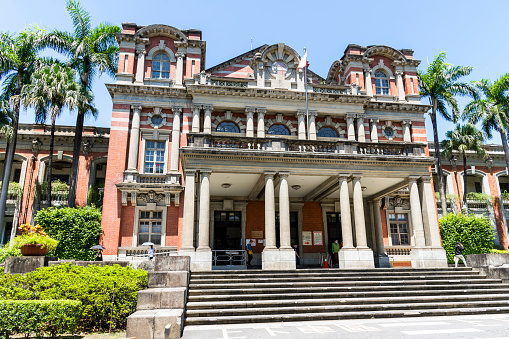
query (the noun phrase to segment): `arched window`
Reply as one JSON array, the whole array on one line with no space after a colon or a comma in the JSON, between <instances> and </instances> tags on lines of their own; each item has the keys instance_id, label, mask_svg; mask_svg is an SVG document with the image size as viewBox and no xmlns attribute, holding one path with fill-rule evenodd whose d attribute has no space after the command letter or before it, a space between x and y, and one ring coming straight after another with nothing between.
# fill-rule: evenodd
<instances>
[{"instance_id":1,"label":"arched window","mask_svg":"<svg viewBox=\"0 0 509 339\"><path fill-rule=\"evenodd\" d=\"M375 82L376 94L379 95L389 95L389 79L387 75L383 72L379 70L375 72Z\"/></svg>"},{"instance_id":2,"label":"arched window","mask_svg":"<svg viewBox=\"0 0 509 339\"><path fill-rule=\"evenodd\" d=\"M338 133L337 132L334 128L327 126L320 128L317 134L318 137L338 137Z\"/></svg>"},{"instance_id":3,"label":"arched window","mask_svg":"<svg viewBox=\"0 0 509 339\"><path fill-rule=\"evenodd\" d=\"M152 66L152 78L161 79L169 79L170 73L170 57L165 53L158 53L153 57Z\"/></svg>"},{"instance_id":4,"label":"arched window","mask_svg":"<svg viewBox=\"0 0 509 339\"><path fill-rule=\"evenodd\" d=\"M238 126L234 123L230 121L226 121L219 124L216 129L217 132L223 132L236 133L240 133L240 130Z\"/></svg>"},{"instance_id":5,"label":"arched window","mask_svg":"<svg viewBox=\"0 0 509 339\"><path fill-rule=\"evenodd\" d=\"M290 133L289 129L285 126L281 124L275 124L271 126L268 131L268 134L277 135L290 135Z\"/></svg>"}]
</instances>

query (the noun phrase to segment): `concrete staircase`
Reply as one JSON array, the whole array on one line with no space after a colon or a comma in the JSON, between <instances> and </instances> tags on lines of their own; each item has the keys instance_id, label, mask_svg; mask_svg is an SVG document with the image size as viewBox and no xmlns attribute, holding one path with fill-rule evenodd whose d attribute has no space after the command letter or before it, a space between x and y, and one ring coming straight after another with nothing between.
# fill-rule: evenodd
<instances>
[{"instance_id":1,"label":"concrete staircase","mask_svg":"<svg viewBox=\"0 0 509 339\"><path fill-rule=\"evenodd\" d=\"M403 268L358 270L318 269L283 271L264 271L260 270L195 272L191 272L185 316L185 325L193 325L318 320L390 317L403 317L493 313L509 312L509 284L504 284L498 279L489 279L470 268L411 269Z\"/></svg>"}]
</instances>

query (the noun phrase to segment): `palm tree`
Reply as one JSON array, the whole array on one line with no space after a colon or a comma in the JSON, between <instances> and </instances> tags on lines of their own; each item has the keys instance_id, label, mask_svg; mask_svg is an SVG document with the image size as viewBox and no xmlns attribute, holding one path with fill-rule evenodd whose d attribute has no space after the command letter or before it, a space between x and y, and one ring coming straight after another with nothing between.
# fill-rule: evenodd
<instances>
[{"instance_id":1,"label":"palm tree","mask_svg":"<svg viewBox=\"0 0 509 339\"><path fill-rule=\"evenodd\" d=\"M458 82L459 79L470 74L473 68L468 66L455 66L445 63L446 53L442 51L431 63L425 72L418 70L418 80L421 96L429 99L431 106L431 110L430 115L433 127L435 152L437 160L437 175L439 183L440 198L442 210L445 216L447 210L447 206L445 190L445 184L440 153L440 144L438 136L437 112L446 120L456 122L460 112L455 95L464 96L471 96L477 99L477 94L473 86L466 83ZM450 106L452 110L452 115L449 114L446 106Z\"/></svg>"},{"instance_id":2,"label":"palm tree","mask_svg":"<svg viewBox=\"0 0 509 339\"><path fill-rule=\"evenodd\" d=\"M26 108L30 106L34 107L36 114L36 122L44 122L49 112L51 119L51 130L47 179L48 187L47 196L48 206L51 206L52 157L53 157L55 125L56 119L61 113L61 109L65 106L72 110L78 107L79 91L80 86L75 81L75 71L57 63L52 64L54 65L43 66L34 73L32 77L32 83L24 86L21 94L21 98Z\"/></svg>"},{"instance_id":3,"label":"palm tree","mask_svg":"<svg viewBox=\"0 0 509 339\"><path fill-rule=\"evenodd\" d=\"M20 106L21 103L15 97L20 95L24 85L29 83L32 74L42 61L38 56L38 51L42 48L39 42L43 38L45 33L36 27L32 27L24 30L15 36L5 33L0 33L0 81L3 80L3 84L0 94L0 100L10 100L12 108L12 117L11 126L12 136L7 148L0 194L0 233L3 233L3 229L8 187L16 146L18 125Z\"/></svg>"},{"instance_id":4,"label":"palm tree","mask_svg":"<svg viewBox=\"0 0 509 339\"><path fill-rule=\"evenodd\" d=\"M469 123L470 124L462 125L458 124L453 131L449 131L445 134L448 139L442 141L443 152L444 156L449 157L455 152L458 152L463 159L463 179L464 183L463 202L463 206L467 208L467 196L466 192L467 186L467 160L466 156L468 151L475 151L479 157L486 157L486 153L483 145L485 138L483 132L479 131L474 125Z\"/></svg>"},{"instance_id":5,"label":"palm tree","mask_svg":"<svg viewBox=\"0 0 509 339\"><path fill-rule=\"evenodd\" d=\"M509 89L509 72L493 83L489 80L485 79L473 83L484 98L479 98L470 102L464 109L464 116L468 118L470 123L476 124L480 119L482 122L482 128L488 138L491 139L493 130L499 132L504 150L506 163L506 172L509 173L509 148L507 140L507 131L509 127L509 97L507 93Z\"/></svg>"},{"instance_id":6,"label":"palm tree","mask_svg":"<svg viewBox=\"0 0 509 339\"><path fill-rule=\"evenodd\" d=\"M100 24L96 27L92 27L90 14L80 6L79 0L68 0L66 7L73 23L74 31L70 33L59 31L55 31L50 34L45 42L45 46L51 47L69 58L68 65L78 72L80 82L85 91L91 90L91 86L96 75L105 72L111 76L115 77L117 70L119 48L114 34L122 32L118 26L106 24ZM73 158L69 192L68 199L68 207L75 207L76 188L79 166L78 167L81 147L84 121L85 115L92 112L84 109L87 105L78 107L73 153Z\"/></svg>"}]
</instances>

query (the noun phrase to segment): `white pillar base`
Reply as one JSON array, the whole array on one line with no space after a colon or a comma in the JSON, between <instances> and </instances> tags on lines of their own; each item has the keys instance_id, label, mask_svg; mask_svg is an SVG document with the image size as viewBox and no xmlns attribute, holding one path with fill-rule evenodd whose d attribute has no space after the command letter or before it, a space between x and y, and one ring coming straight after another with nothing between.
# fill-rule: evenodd
<instances>
[{"instance_id":1,"label":"white pillar base","mask_svg":"<svg viewBox=\"0 0 509 339\"><path fill-rule=\"evenodd\" d=\"M413 268L432 267L448 267L446 252L443 248L434 248L429 247L425 248L413 248L410 253L411 261Z\"/></svg>"},{"instance_id":2,"label":"white pillar base","mask_svg":"<svg viewBox=\"0 0 509 339\"><path fill-rule=\"evenodd\" d=\"M212 252L210 248L207 248L203 249L197 249L195 253L194 263L192 260L191 263L191 271L211 271L212 269Z\"/></svg>"},{"instance_id":3,"label":"white pillar base","mask_svg":"<svg viewBox=\"0 0 509 339\"><path fill-rule=\"evenodd\" d=\"M375 268L374 261L373 252L370 248L364 249L358 249L354 248L352 249L341 249L338 256L339 262L339 268Z\"/></svg>"},{"instance_id":4,"label":"white pillar base","mask_svg":"<svg viewBox=\"0 0 509 339\"><path fill-rule=\"evenodd\" d=\"M195 260L195 249L193 248L180 248L179 252L178 253L179 256L189 256L190 258L190 269L193 270L193 263Z\"/></svg>"},{"instance_id":5,"label":"white pillar base","mask_svg":"<svg viewBox=\"0 0 509 339\"><path fill-rule=\"evenodd\" d=\"M291 270L296 269L296 257L294 249L264 249L262 253L262 270Z\"/></svg>"}]
</instances>

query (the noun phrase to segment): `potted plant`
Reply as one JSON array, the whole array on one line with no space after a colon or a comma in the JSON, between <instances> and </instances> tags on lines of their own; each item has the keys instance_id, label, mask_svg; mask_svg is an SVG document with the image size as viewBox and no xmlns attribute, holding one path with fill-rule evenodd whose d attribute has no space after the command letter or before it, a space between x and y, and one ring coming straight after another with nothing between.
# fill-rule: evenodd
<instances>
[{"instance_id":1,"label":"potted plant","mask_svg":"<svg viewBox=\"0 0 509 339\"><path fill-rule=\"evenodd\" d=\"M19 228L23 234L20 236L16 236L12 242L14 248L19 248L22 255L27 256L42 256L46 255L49 251L53 250L58 246L58 241L53 239L47 235L41 226L37 225L31 225L27 223L26 224L22 224Z\"/></svg>"}]
</instances>

